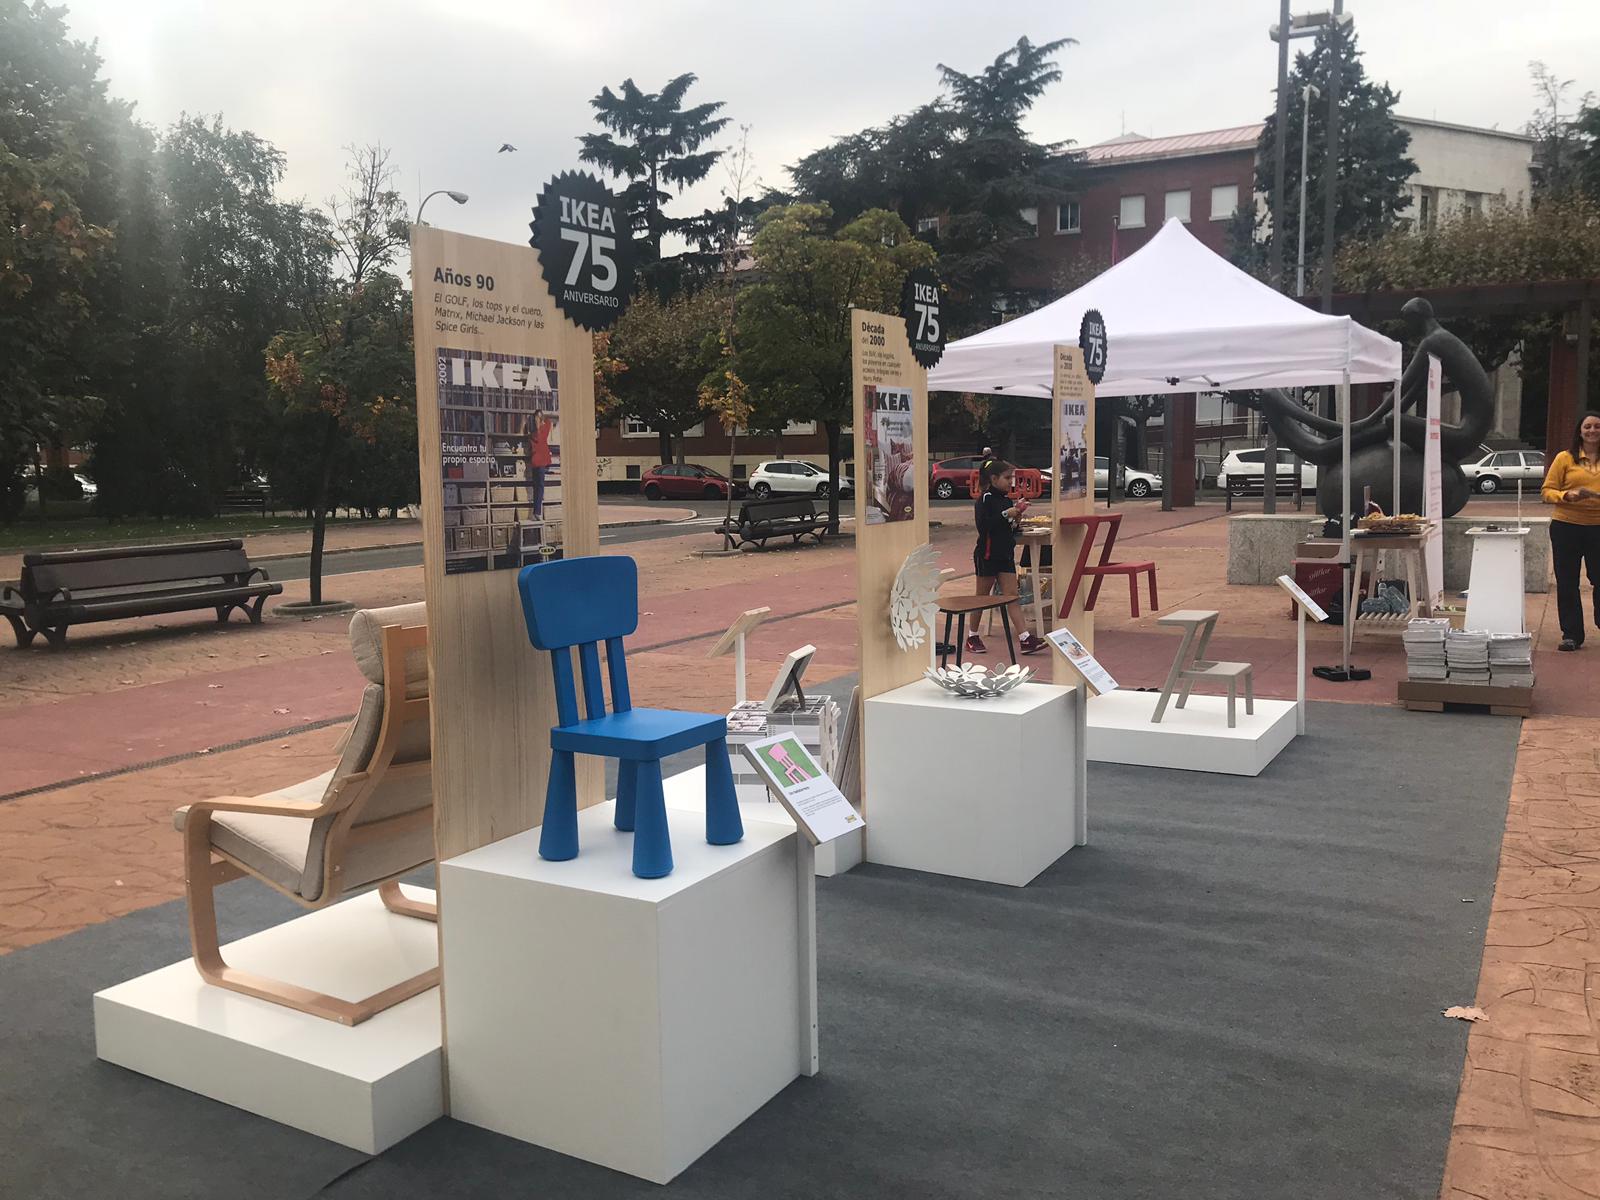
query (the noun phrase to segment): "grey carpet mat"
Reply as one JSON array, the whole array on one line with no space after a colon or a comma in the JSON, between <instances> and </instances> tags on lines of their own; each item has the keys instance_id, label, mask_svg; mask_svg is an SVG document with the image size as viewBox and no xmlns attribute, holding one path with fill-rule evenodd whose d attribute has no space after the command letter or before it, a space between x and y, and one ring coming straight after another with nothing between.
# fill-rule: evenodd
<instances>
[{"instance_id":1,"label":"grey carpet mat","mask_svg":"<svg viewBox=\"0 0 1600 1200\"><path fill-rule=\"evenodd\" d=\"M1312 706L1311 727L1257 780L1117 766L1091 766L1091 840L1023 890L870 866L818 885L822 1075L794 1083L676 1180L670 1194L699 1198L803 1197L1350 1198L1436 1197L1467 1032L1439 1011L1474 995L1517 738L1516 720L1329 704ZM446 1119L374 1160L93 1060L90 993L185 954L184 907L176 902L0 959L0 1194L24 1197L184 1198L609 1197L662 1195L657 1187ZM237 935L297 911L241 882L221 889L226 931Z\"/></svg>"}]
</instances>

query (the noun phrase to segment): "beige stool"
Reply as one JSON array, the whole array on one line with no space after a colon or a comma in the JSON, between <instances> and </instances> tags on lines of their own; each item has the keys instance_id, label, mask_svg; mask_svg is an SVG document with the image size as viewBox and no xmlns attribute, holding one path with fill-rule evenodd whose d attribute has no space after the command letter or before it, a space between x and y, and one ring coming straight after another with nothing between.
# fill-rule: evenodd
<instances>
[{"instance_id":1,"label":"beige stool","mask_svg":"<svg viewBox=\"0 0 1600 1200\"><path fill-rule=\"evenodd\" d=\"M1227 723L1229 728L1236 727L1236 703L1239 681L1243 680L1246 714L1253 715L1253 672L1251 663L1208 661L1204 655L1220 614L1214 610L1179 610L1157 619L1157 623L1181 628L1183 632L1180 644L1152 717L1152 724L1161 721L1174 690L1178 691L1177 708L1184 708L1195 682L1204 679L1219 679L1225 681L1227 689Z\"/></svg>"}]
</instances>

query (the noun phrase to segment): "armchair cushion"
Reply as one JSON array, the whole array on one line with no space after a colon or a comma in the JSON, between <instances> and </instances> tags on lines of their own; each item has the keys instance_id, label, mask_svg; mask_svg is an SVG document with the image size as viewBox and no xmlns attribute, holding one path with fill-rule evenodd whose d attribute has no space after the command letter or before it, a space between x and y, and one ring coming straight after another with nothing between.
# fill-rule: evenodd
<instances>
[{"instance_id":1,"label":"armchair cushion","mask_svg":"<svg viewBox=\"0 0 1600 1200\"><path fill-rule=\"evenodd\" d=\"M314 822L299 817L231 812L214 812L211 821L211 842L214 847L289 891L301 894L307 872L309 845ZM271 799L313 803L319 802L332 776L332 771L267 794ZM189 808L185 805L174 812L174 826L181 832L186 826ZM320 893L320 866L318 862L315 882Z\"/></svg>"},{"instance_id":2,"label":"armchair cushion","mask_svg":"<svg viewBox=\"0 0 1600 1200\"><path fill-rule=\"evenodd\" d=\"M408 604L357 611L351 622L349 632L351 647L357 666L371 683L382 685L384 681L382 651L382 629L386 626L398 625L410 627L427 625L427 613L424 601ZM426 649L419 649L406 654L405 694L408 700L428 696L428 663Z\"/></svg>"}]
</instances>

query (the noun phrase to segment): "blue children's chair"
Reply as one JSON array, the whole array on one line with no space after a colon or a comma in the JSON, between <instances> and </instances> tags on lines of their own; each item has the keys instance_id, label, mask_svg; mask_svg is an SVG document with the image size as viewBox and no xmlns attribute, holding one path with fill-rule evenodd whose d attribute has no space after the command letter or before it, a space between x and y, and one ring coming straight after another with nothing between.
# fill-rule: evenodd
<instances>
[{"instance_id":1,"label":"blue children's chair","mask_svg":"<svg viewBox=\"0 0 1600 1200\"><path fill-rule=\"evenodd\" d=\"M575 557L523 567L517 579L528 631L533 647L551 652L559 722L551 731L552 756L540 844L540 857L560 862L579 854L574 757L575 752L619 759L615 828L634 832L633 873L645 879L669 875L673 866L660 763L664 756L700 745L706 746L706 838L709 843L723 845L739 843L744 833L727 751L725 718L717 715L631 707L622 638L638 628L637 566L631 557ZM570 647L578 646L586 715L579 719ZM606 713L598 644L605 641L613 711Z\"/></svg>"}]
</instances>

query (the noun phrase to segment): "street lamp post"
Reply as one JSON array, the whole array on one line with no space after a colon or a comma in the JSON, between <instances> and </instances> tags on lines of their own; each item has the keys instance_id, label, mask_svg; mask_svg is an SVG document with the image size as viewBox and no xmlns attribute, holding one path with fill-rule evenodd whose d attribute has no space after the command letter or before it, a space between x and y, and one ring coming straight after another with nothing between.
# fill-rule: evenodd
<instances>
[{"instance_id":1,"label":"street lamp post","mask_svg":"<svg viewBox=\"0 0 1600 1200\"><path fill-rule=\"evenodd\" d=\"M430 193L419 203L416 220L417 225L424 224L422 217L423 211L427 203L435 196L442 194L448 195L457 205L463 205L468 202L469 196L464 192L448 189L439 189Z\"/></svg>"},{"instance_id":2,"label":"street lamp post","mask_svg":"<svg viewBox=\"0 0 1600 1200\"><path fill-rule=\"evenodd\" d=\"M1320 95L1320 90L1313 84L1307 83L1303 89L1302 102L1302 148L1300 169L1299 222L1296 279L1296 297L1303 297L1305 289L1305 242L1309 125L1309 106L1312 99Z\"/></svg>"}]
</instances>

